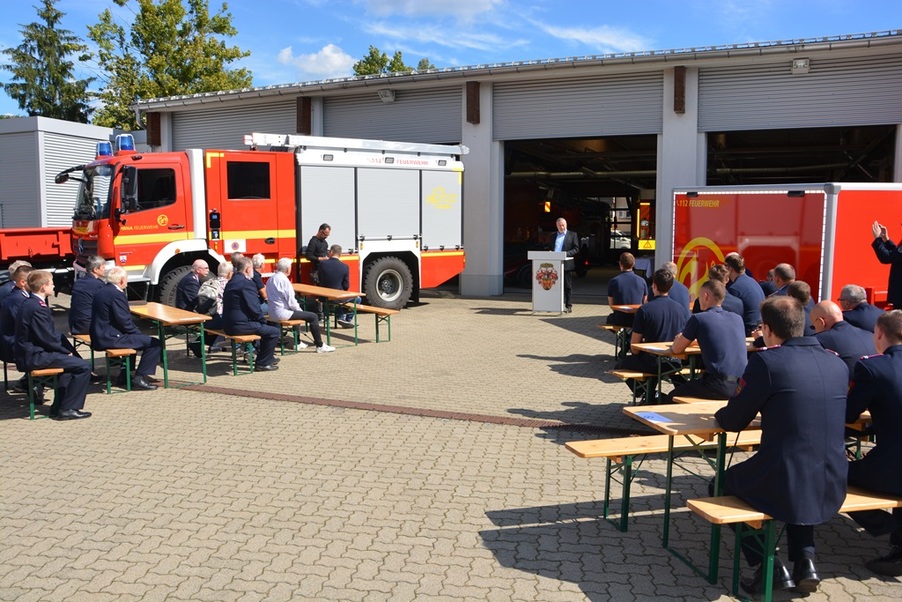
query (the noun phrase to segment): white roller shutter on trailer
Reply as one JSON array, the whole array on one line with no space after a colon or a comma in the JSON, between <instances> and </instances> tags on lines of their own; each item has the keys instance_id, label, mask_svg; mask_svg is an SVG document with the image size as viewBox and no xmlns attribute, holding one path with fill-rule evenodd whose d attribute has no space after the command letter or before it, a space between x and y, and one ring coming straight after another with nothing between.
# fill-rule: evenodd
<instances>
[{"instance_id":1,"label":"white roller shutter on trailer","mask_svg":"<svg viewBox=\"0 0 902 602\"><path fill-rule=\"evenodd\" d=\"M43 136L43 148L44 172L41 176L43 181L45 205L45 217L44 226L71 226L76 198L80 182L72 179L62 184L55 184L55 175L68 168L93 161L96 156L96 144L98 140L45 132Z\"/></svg>"}]
</instances>

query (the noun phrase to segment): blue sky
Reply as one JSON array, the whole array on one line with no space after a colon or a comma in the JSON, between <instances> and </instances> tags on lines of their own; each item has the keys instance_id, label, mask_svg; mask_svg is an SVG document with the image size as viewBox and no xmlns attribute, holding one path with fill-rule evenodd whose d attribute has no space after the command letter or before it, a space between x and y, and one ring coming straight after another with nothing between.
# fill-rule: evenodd
<instances>
[{"instance_id":1,"label":"blue sky","mask_svg":"<svg viewBox=\"0 0 902 602\"><path fill-rule=\"evenodd\" d=\"M363 57L371 44L390 55L400 49L407 64L412 66L425 56L438 68L526 60L796 39L902 29L902 0L646 0L640 4L602 0L529 0L234 0L228 3L238 35L231 40L252 55L240 63L252 71L255 87L351 76L353 63ZM103 9L112 8L119 22L129 23L134 13L128 7L120 9L110 0L60 0L55 6L65 14L60 25L87 40L87 25L96 23ZM20 25L36 21L36 0L4 0L0 37L0 50L20 44ZM11 99L0 92L0 114L22 114ZM81 77L95 73L97 65L81 65ZM0 70L0 81L7 82L10 73ZM222 3L210 0L214 11Z\"/></svg>"}]
</instances>

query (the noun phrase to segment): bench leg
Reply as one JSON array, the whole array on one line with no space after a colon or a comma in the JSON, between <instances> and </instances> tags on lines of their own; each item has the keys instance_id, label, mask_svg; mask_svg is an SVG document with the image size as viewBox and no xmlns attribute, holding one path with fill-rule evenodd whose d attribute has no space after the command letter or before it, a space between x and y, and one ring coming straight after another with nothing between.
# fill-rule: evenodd
<instances>
[{"instance_id":1,"label":"bench leg","mask_svg":"<svg viewBox=\"0 0 902 602\"><path fill-rule=\"evenodd\" d=\"M763 552L762 559L762 594L761 599L765 602L771 602L773 593L773 570L776 553L776 521L770 520L764 522L761 529L755 529L743 523L737 523L733 563L732 592L734 596L740 596L741 556L742 542L747 538L757 539L761 544Z\"/></svg>"},{"instance_id":2,"label":"bench leg","mask_svg":"<svg viewBox=\"0 0 902 602\"><path fill-rule=\"evenodd\" d=\"M33 420L41 418L45 418L48 416L36 416L35 405L35 387L40 385L52 387L54 394L54 399L49 413L52 414L59 411L60 400L57 393L58 385L58 375L33 377L29 371L27 378L29 406L29 419Z\"/></svg>"},{"instance_id":3,"label":"bench leg","mask_svg":"<svg viewBox=\"0 0 902 602\"><path fill-rule=\"evenodd\" d=\"M630 500L630 492L631 482L633 478L633 456L628 455L624 457L623 461L619 463L614 463L610 458L606 458L605 493L603 504L603 517L616 527L620 531L625 533L628 529L628 524ZM611 482L612 480L612 474L615 469L623 473L620 515L618 520L609 518Z\"/></svg>"}]
</instances>

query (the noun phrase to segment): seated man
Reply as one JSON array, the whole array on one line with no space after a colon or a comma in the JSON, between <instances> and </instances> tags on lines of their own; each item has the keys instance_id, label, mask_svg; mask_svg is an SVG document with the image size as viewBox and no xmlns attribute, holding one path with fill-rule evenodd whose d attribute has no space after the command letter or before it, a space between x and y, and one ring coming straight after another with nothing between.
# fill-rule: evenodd
<instances>
[{"instance_id":1,"label":"seated man","mask_svg":"<svg viewBox=\"0 0 902 602\"><path fill-rule=\"evenodd\" d=\"M810 313L814 306L814 302L811 296L811 291L810 287L806 282L798 280L794 280L785 287L786 295L790 296L798 300L802 303L805 315L805 324L803 336L814 336L815 330L811 321Z\"/></svg>"},{"instance_id":2,"label":"seated man","mask_svg":"<svg viewBox=\"0 0 902 602\"><path fill-rule=\"evenodd\" d=\"M639 309L636 314L631 337L631 347L632 354L624 358L617 367L623 369L657 374L658 359L654 355L642 352L632 346L637 343L646 342L671 342L676 335L683 330L691 314L688 308L670 299L668 294L673 282L673 275L668 269L658 269L653 276L653 286L654 298ZM680 360L673 358L665 364L664 369L669 372L680 369ZM656 379L648 379L647 384L649 392L656 388ZM630 379L625 382L634 391L636 383Z\"/></svg>"},{"instance_id":3,"label":"seated man","mask_svg":"<svg viewBox=\"0 0 902 602\"><path fill-rule=\"evenodd\" d=\"M211 320L205 324L205 328L218 330L222 329L222 313L223 309L222 300L225 287L227 283L231 278L234 272L234 268L231 262L222 262L217 269L217 277L206 280L198 290L198 304L196 308L197 312L212 316ZM208 353L224 351L220 344L224 340L219 336L214 340L209 342Z\"/></svg>"},{"instance_id":4,"label":"seated man","mask_svg":"<svg viewBox=\"0 0 902 602\"><path fill-rule=\"evenodd\" d=\"M690 300L690 295L688 289L683 283L679 281L678 274L678 265L674 262L670 261L664 263L661 267L670 271L674 276L674 281L669 293L669 297L673 300L687 307L691 307ZM648 299L652 299L654 295L652 291L651 282L648 285Z\"/></svg>"},{"instance_id":5,"label":"seated man","mask_svg":"<svg viewBox=\"0 0 902 602\"><path fill-rule=\"evenodd\" d=\"M863 459L849 463L847 484L902 497L902 439L899 435L902 430L902 310L894 310L883 314L876 322L874 336L875 349L881 354L861 359L854 367L848 394L845 420L854 422L865 409L870 411L877 444ZM880 575L902 576L902 509L896 508L890 514L880 510L850 513L850 517L875 536L890 533L891 552L885 556L866 563L867 568Z\"/></svg>"},{"instance_id":6,"label":"seated man","mask_svg":"<svg viewBox=\"0 0 902 602\"><path fill-rule=\"evenodd\" d=\"M728 270L729 283L727 285L727 292L740 300L743 310L743 318L746 332L746 336L750 336L753 331L757 328L760 321L760 305L766 296L760 285L749 275L745 266L744 258L734 251L725 256L724 262Z\"/></svg>"},{"instance_id":7,"label":"seated man","mask_svg":"<svg viewBox=\"0 0 902 602\"><path fill-rule=\"evenodd\" d=\"M637 305L644 304L647 299L647 285L644 279L633 271L635 264L635 258L630 252L623 252L620 257L619 263L621 272L609 281L607 294L609 306L622 305ZM632 326L634 322L634 314L614 310L607 316L606 323L621 326Z\"/></svg>"},{"instance_id":8,"label":"seated man","mask_svg":"<svg viewBox=\"0 0 902 602\"><path fill-rule=\"evenodd\" d=\"M8 272L8 280L2 284L0 284L0 303L16 288L15 273L18 268L23 266L32 267L28 261L22 260L18 260L9 265Z\"/></svg>"},{"instance_id":9,"label":"seated man","mask_svg":"<svg viewBox=\"0 0 902 602\"><path fill-rule=\"evenodd\" d=\"M847 464L844 442L845 420L845 397L848 384L848 371L841 359L823 348L813 337L803 337L804 312L799 300L783 295L768 297L761 307L763 336L768 347L751 355L734 397L714 417L726 431L742 431L761 413L762 438L759 450L749 459L727 469L724 476L724 494L738 496L754 508L786 524L789 559L794 562L793 574L775 557L773 588L815 592L820 581L815 565L814 526L830 520L845 501ZM748 563L757 569L752 580L742 582L743 589L754 596L762 590L762 548L754 538L745 538L741 547Z\"/></svg>"},{"instance_id":10,"label":"seated man","mask_svg":"<svg viewBox=\"0 0 902 602\"><path fill-rule=\"evenodd\" d=\"M86 274L75 282L72 288L68 321L70 333L75 334L88 334L90 329L93 299L97 291L104 287L105 283L104 279L106 268L103 258L93 254L86 259L85 266Z\"/></svg>"},{"instance_id":11,"label":"seated man","mask_svg":"<svg viewBox=\"0 0 902 602\"><path fill-rule=\"evenodd\" d=\"M320 286L341 290L349 290L349 267L339 259L342 252L342 247L336 244L330 247L327 260L320 261L318 270L320 282ZM339 310L336 317L339 325L344 328L350 328L354 326L353 321L353 314L345 310ZM359 304L361 301L360 297L356 297L355 303Z\"/></svg>"},{"instance_id":12,"label":"seated man","mask_svg":"<svg viewBox=\"0 0 902 602\"><path fill-rule=\"evenodd\" d=\"M727 287L729 286L729 271L726 265L722 264L715 264L710 267L707 274L708 279L720 281ZM720 306L726 311L734 313L740 316L744 316L744 308L739 298L729 294L726 294ZM695 314L704 311L701 307L699 298L696 299L692 306L692 313Z\"/></svg>"},{"instance_id":13,"label":"seated man","mask_svg":"<svg viewBox=\"0 0 902 602\"><path fill-rule=\"evenodd\" d=\"M201 258L193 262L191 271L182 278L177 285L175 301L175 307L189 311L195 311L197 304L197 296L201 284L209 273L209 268L207 262Z\"/></svg>"},{"instance_id":14,"label":"seated man","mask_svg":"<svg viewBox=\"0 0 902 602\"><path fill-rule=\"evenodd\" d=\"M867 295L865 289L859 285L849 284L842 288L839 298L839 302L843 312L844 320L856 327L866 330L873 333L877 319L885 312L881 309L867 302Z\"/></svg>"},{"instance_id":15,"label":"seated man","mask_svg":"<svg viewBox=\"0 0 902 602\"><path fill-rule=\"evenodd\" d=\"M72 420L90 417L92 413L83 411L86 396L91 376L91 367L89 362L80 358L66 337L55 330L51 312L46 303L46 298L54 292L53 275L48 271L32 271L28 277L28 286L32 294L21 306L16 327L16 354L18 368L24 372L47 368L61 368L65 371L58 378L58 389L56 398L50 412L50 417L59 420Z\"/></svg>"},{"instance_id":16,"label":"seated man","mask_svg":"<svg viewBox=\"0 0 902 602\"><path fill-rule=\"evenodd\" d=\"M162 345L158 339L141 333L134 321L129 309L126 289L128 280L126 271L118 265L107 271L105 277L107 284L95 294L92 306L92 319L90 329L92 347L97 350L124 348L135 349L141 353L140 361L131 380L132 389L141 390L153 390L158 387L150 381L161 359ZM116 384L125 387L127 374L122 371Z\"/></svg>"},{"instance_id":17,"label":"seated man","mask_svg":"<svg viewBox=\"0 0 902 602\"><path fill-rule=\"evenodd\" d=\"M30 266L20 265L15 271L12 279L13 287L10 293L5 297L0 305L0 353L4 362L9 363L14 363L16 359L15 354L15 334L19 311L23 303L30 295L27 285L27 277L34 269ZM24 390L27 385L20 381L20 387ZM26 383L28 379L23 379Z\"/></svg>"},{"instance_id":18,"label":"seated man","mask_svg":"<svg viewBox=\"0 0 902 602\"><path fill-rule=\"evenodd\" d=\"M810 314L810 319L815 331L815 337L825 349L831 350L839 355L847 365L851 374L857 361L865 356L873 355L877 353L874 343L874 338L872 333L856 327L843 320L843 315L838 305L831 301L822 301L814 306Z\"/></svg>"},{"instance_id":19,"label":"seated man","mask_svg":"<svg viewBox=\"0 0 902 602\"><path fill-rule=\"evenodd\" d=\"M721 305L724 298L729 296L723 283L715 279L709 279L702 284L699 297L702 312L692 315L681 333L676 336L672 348L674 353L682 353L693 341L698 340L705 371L701 378L689 381L676 387L665 401L672 402L673 396L684 396L708 399L728 399L735 393L738 381L747 366L747 353L744 324L740 315L724 310Z\"/></svg>"},{"instance_id":20,"label":"seated man","mask_svg":"<svg viewBox=\"0 0 902 602\"><path fill-rule=\"evenodd\" d=\"M253 264L250 259L243 257L236 261L237 267L233 276L228 282L223 292L223 330L230 335L255 334L260 335L259 352L255 360L254 369L263 371L278 370L278 360L273 356L280 334L279 329L267 324L259 302L259 295L253 282Z\"/></svg>"},{"instance_id":21,"label":"seated man","mask_svg":"<svg viewBox=\"0 0 902 602\"><path fill-rule=\"evenodd\" d=\"M280 258L276 264L276 271L266 284L270 318L280 320L292 319L297 320L305 320L309 326L318 353L333 352L335 348L324 344L321 334L320 324L316 313L302 310L297 300L292 285L288 278L288 274L291 269L292 263L289 258Z\"/></svg>"}]
</instances>

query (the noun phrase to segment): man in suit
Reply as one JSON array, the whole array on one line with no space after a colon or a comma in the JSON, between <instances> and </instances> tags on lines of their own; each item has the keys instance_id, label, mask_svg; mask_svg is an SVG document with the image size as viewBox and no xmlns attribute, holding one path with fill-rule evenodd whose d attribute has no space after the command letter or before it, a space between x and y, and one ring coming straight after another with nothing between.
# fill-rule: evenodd
<instances>
[{"instance_id":1,"label":"man in suit","mask_svg":"<svg viewBox=\"0 0 902 602\"><path fill-rule=\"evenodd\" d=\"M194 311L197 305L197 298L200 285L209 273L209 267L206 261L202 259L194 260L191 271L182 278L177 285L175 303L177 308L189 311Z\"/></svg>"},{"instance_id":2,"label":"man in suit","mask_svg":"<svg viewBox=\"0 0 902 602\"><path fill-rule=\"evenodd\" d=\"M566 253L568 259L564 261L564 300L565 310L568 314L572 312L572 294L573 276L575 269L575 258L580 250L579 238L577 233L567 230L567 220L560 216L556 221L557 233L551 246L552 251Z\"/></svg>"},{"instance_id":3,"label":"man in suit","mask_svg":"<svg viewBox=\"0 0 902 602\"><path fill-rule=\"evenodd\" d=\"M762 432L760 449L749 459L727 469L724 480L724 494L738 496L755 508L786 524L789 558L794 564L792 575L778 558L774 559L774 588L815 592L820 581L815 564L814 526L830 520L845 501L847 464L844 442L845 418L845 398L848 385L848 370L840 358L825 349L812 337L803 337L804 312L800 301L786 295L770 296L761 306L763 336L768 348L752 354L735 393L726 406L715 413L716 421L727 431L740 431L748 426L760 411ZM758 567L751 581L742 581L743 589L754 595L762 590L762 553L760 542L745 539L742 548L749 565Z\"/></svg>"},{"instance_id":4,"label":"man in suit","mask_svg":"<svg viewBox=\"0 0 902 602\"><path fill-rule=\"evenodd\" d=\"M856 364L852 374L846 409L846 420L853 423L865 409L870 411L877 445L863 458L849 463L848 484L893 495L902 496L902 378L902 310L892 310L878 318L874 333L874 344L880 355L863 358ZM851 517L874 536L890 533L891 551L886 556L867 562L866 566L875 573L890 576L902 576L902 509L897 508L890 514L880 510L850 513Z\"/></svg>"},{"instance_id":5,"label":"man in suit","mask_svg":"<svg viewBox=\"0 0 902 602\"><path fill-rule=\"evenodd\" d=\"M893 241L888 238L888 232L885 226L876 221L872 224L872 232L874 239L872 247L879 262L890 265L887 296L887 302L895 308L902 308L902 247L897 246Z\"/></svg>"},{"instance_id":6,"label":"man in suit","mask_svg":"<svg viewBox=\"0 0 902 602\"><path fill-rule=\"evenodd\" d=\"M8 280L2 284L0 284L0 304L16 287L14 276L17 269L22 266L32 267L28 261L22 260L18 260L9 265L8 272Z\"/></svg>"},{"instance_id":7,"label":"man in suit","mask_svg":"<svg viewBox=\"0 0 902 602\"><path fill-rule=\"evenodd\" d=\"M857 327L873 333L877 319L885 312L881 309L868 303L865 289L859 285L847 284L840 290L839 303L842 309L844 320Z\"/></svg>"},{"instance_id":8,"label":"man in suit","mask_svg":"<svg viewBox=\"0 0 902 602\"><path fill-rule=\"evenodd\" d=\"M12 280L14 285L10 293L5 297L0 305L0 350L4 362L15 363L15 334L19 311L23 303L30 295L27 285L27 277L34 269L30 266L21 265L15 270Z\"/></svg>"},{"instance_id":9,"label":"man in suit","mask_svg":"<svg viewBox=\"0 0 902 602\"><path fill-rule=\"evenodd\" d=\"M328 260L320 262L319 269L320 284L324 287L341 290L348 290L350 287L349 276L349 266L340 260L342 249L340 245L335 244L330 247ZM338 325L344 328L354 327L352 319L353 315L349 312L339 310L337 317ZM361 299L358 297L355 303L360 303Z\"/></svg>"},{"instance_id":10,"label":"man in suit","mask_svg":"<svg viewBox=\"0 0 902 602\"><path fill-rule=\"evenodd\" d=\"M118 265L107 270L105 277L107 284L96 293L92 306L92 319L90 327L91 346L98 350L121 348L130 348L141 352L140 362L131 381L132 390L153 390L157 388L151 381L161 358L162 344L158 339L141 333L130 314L126 290L128 280L126 271ZM125 386L127 375L121 371L118 382L119 386Z\"/></svg>"},{"instance_id":11,"label":"man in suit","mask_svg":"<svg viewBox=\"0 0 902 602\"><path fill-rule=\"evenodd\" d=\"M876 354L872 333L856 327L844 321L842 312L837 304L832 301L822 301L815 305L810 314L810 320L816 333L815 336L824 348L833 351L839 355L848 366L850 374L858 360L864 356Z\"/></svg>"},{"instance_id":12,"label":"man in suit","mask_svg":"<svg viewBox=\"0 0 902 602\"><path fill-rule=\"evenodd\" d=\"M56 398L50 412L50 417L59 420L72 420L88 418L92 414L83 410L91 375L91 367L89 362L80 358L66 337L55 330L51 312L46 303L46 298L54 292L53 275L45 271L32 271L27 280L31 296L23 302L19 313L16 330L16 353L18 367L24 372L47 368L61 368L65 371L58 378L58 389Z\"/></svg>"},{"instance_id":13,"label":"man in suit","mask_svg":"<svg viewBox=\"0 0 902 602\"><path fill-rule=\"evenodd\" d=\"M223 294L223 329L228 335L257 334L261 336L258 352L253 369L263 371L278 370L278 360L273 356L280 334L279 329L266 323L265 317L261 309L258 292L253 282L253 262L245 256L237 260L235 273L226 285Z\"/></svg>"},{"instance_id":14,"label":"man in suit","mask_svg":"<svg viewBox=\"0 0 902 602\"><path fill-rule=\"evenodd\" d=\"M70 333L75 334L89 334L92 315L92 307L94 296L105 284L104 278L106 270L104 259L96 255L92 255L85 260L85 268L86 274L75 282L72 288L68 321Z\"/></svg>"},{"instance_id":15,"label":"man in suit","mask_svg":"<svg viewBox=\"0 0 902 602\"><path fill-rule=\"evenodd\" d=\"M741 301L743 309L743 321L745 326L746 336L750 336L753 331L757 328L760 321L760 305L766 296L761 286L747 274L744 258L734 251L725 257L724 262L728 269L729 283L727 287L727 292Z\"/></svg>"}]
</instances>

